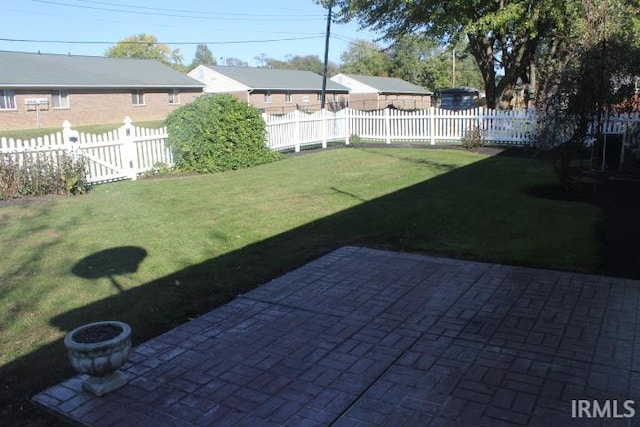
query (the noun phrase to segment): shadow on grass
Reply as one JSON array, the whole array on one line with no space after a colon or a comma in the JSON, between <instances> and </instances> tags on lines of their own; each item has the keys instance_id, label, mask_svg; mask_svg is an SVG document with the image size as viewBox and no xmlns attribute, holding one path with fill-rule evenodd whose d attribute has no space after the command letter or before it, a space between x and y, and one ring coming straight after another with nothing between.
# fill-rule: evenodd
<instances>
[{"instance_id":1,"label":"shadow on grass","mask_svg":"<svg viewBox=\"0 0 640 427\"><path fill-rule=\"evenodd\" d=\"M88 322L106 319L116 319L132 324L134 344L138 344L231 300L236 296L344 245L365 245L378 248L419 251L493 261L500 259L508 263L526 263L530 256L527 247L522 248L522 253L514 253L514 236L521 235L523 227L543 227L549 224L521 224L528 208L519 204L521 200L536 199L525 193L526 169L545 167L529 160L496 156L456 169L446 165L440 165L447 173L288 231L281 234L187 268L50 319L52 325L64 332ZM39 410L34 410L28 400L31 396L73 375L61 339L0 368L0 412L2 425L52 425L52 419ZM565 262L553 263L559 250L558 239L563 239L562 235L551 230L552 239L544 239L535 250L540 254L531 262L548 267L566 267L584 270L587 266L581 264L569 265ZM101 276L109 273L107 266L89 274L85 264L102 258L105 254L97 253L79 261L74 268L74 273ZM139 262L146 253L145 248L132 248ZM513 177L513 170L519 170L525 174L519 181ZM453 254L449 246L454 239L454 247L462 247ZM501 188L496 188L496 183L505 183ZM484 246L492 249L484 254ZM122 268L133 268L133 263Z\"/></svg>"},{"instance_id":2,"label":"shadow on grass","mask_svg":"<svg viewBox=\"0 0 640 427\"><path fill-rule=\"evenodd\" d=\"M147 251L142 248L134 246L121 246L100 251L90 255L82 259L75 264L71 270L73 274L79 277L94 280L102 278L108 278L119 293L123 291L122 286L115 280L114 276L132 273L136 272L140 264L147 255Z\"/></svg>"},{"instance_id":3,"label":"shadow on grass","mask_svg":"<svg viewBox=\"0 0 640 427\"><path fill-rule=\"evenodd\" d=\"M577 186L577 188L569 189L564 188L561 183L549 183L533 186L527 189L527 194L540 198L558 201L565 201L585 203L596 203L596 187L592 184L586 183L583 185Z\"/></svg>"}]
</instances>

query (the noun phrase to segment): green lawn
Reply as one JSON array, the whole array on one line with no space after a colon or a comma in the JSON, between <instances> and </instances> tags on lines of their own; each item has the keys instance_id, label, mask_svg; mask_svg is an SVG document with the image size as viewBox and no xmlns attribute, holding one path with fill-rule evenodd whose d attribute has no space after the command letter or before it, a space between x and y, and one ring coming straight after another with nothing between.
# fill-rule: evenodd
<instances>
[{"instance_id":1,"label":"green lawn","mask_svg":"<svg viewBox=\"0 0 640 427\"><path fill-rule=\"evenodd\" d=\"M0 137L14 138L19 139L30 139L53 134L62 131L62 125L58 128L42 128L36 129L10 130L0 131ZM99 134L111 131L122 127L123 123L115 123L113 124L103 124L79 126L73 126L72 129L82 132L89 133ZM132 124L137 127L156 128L164 127L164 120L157 121L135 122Z\"/></svg>"},{"instance_id":2,"label":"green lawn","mask_svg":"<svg viewBox=\"0 0 640 427\"><path fill-rule=\"evenodd\" d=\"M549 166L535 160L502 156L487 157L459 150L351 148L314 153L251 169L211 175L153 179L96 186L86 195L73 198L56 198L0 208L0 244L3 249L0 265L0 382L0 418L33 420L34 414L22 400L71 374L61 341L65 332L85 322L113 318L132 323L136 343L147 339L306 262L343 245L365 245L507 263L592 272L599 261L594 229L601 211L587 203L548 200L528 195L527 188L556 181ZM147 255L131 267L132 248ZM100 265L86 266L90 256L101 257ZM48 374L37 373L46 366Z\"/></svg>"}]
</instances>

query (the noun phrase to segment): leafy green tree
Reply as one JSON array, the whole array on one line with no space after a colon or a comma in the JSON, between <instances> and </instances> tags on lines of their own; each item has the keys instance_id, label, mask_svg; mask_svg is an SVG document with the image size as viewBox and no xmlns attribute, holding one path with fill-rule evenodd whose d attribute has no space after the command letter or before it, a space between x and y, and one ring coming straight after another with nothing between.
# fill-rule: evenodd
<instances>
[{"instance_id":1,"label":"leafy green tree","mask_svg":"<svg viewBox=\"0 0 640 427\"><path fill-rule=\"evenodd\" d=\"M265 53L261 53L257 55L253 58L258 62L258 67L262 68L265 67L267 59L268 59L267 55Z\"/></svg>"},{"instance_id":2,"label":"leafy green tree","mask_svg":"<svg viewBox=\"0 0 640 427\"><path fill-rule=\"evenodd\" d=\"M477 88L484 88L484 83L482 75L478 66L473 56L468 49L468 44L466 40L463 40L455 45L455 53L450 45L447 51L447 56L452 58L455 57L455 79L451 84L454 86L463 86Z\"/></svg>"},{"instance_id":3,"label":"leafy green tree","mask_svg":"<svg viewBox=\"0 0 640 427\"><path fill-rule=\"evenodd\" d=\"M528 83L530 79L530 66L538 49L544 40L553 37L556 30L562 25L567 14L567 4L573 1L547 0L502 0L498 1L476 0L394 0L335 0L334 4L339 8L338 15L342 21L357 19L366 27L384 32L388 40L396 40L406 34L423 34L433 38L443 44L466 35L469 41L469 51L475 59L482 75L489 108L500 104L507 105L519 78ZM504 78L497 80L498 71L503 71Z\"/></svg>"},{"instance_id":4,"label":"leafy green tree","mask_svg":"<svg viewBox=\"0 0 640 427\"><path fill-rule=\"evenodd\" d=\"M228 94L218 94L200 97L170 113L166 120L168 131L168 143L174 154L176 167L181 170L209 173L245 168L271 162L281 158L280 154L270 150L266 144L266 125L257 109Z\"/></svg>"},{"instance_id":5,"label":"leafy green tree","mask_svg":"<svg viewBox=\"0 0 640 427\"><path fill-rule=\"evenodd\" d=\"M436 91L452 87L452 65L451 52L441 49L431 57L425 60L423 66L424 86L432 90Z\"/></svg>"},{"instance_id":6,"label":"leafy green tree","mask_svg":"<svg viewBox=\"0 0 640 427\"><path fill-rule=\"evenodd\" d=\"M222 59L222 65L228 66L239 67L247 67L249 66L248 62L242 60L234 57L228 57Z\"/></svg>"},{"instance_id":7,"label":"leafy green tree","mask_svg":"<svg viewBox=\"0 0 640 427\"><path fill-rule=\"evenodd\" d=\"M431 78L428 65L432 63L437 57L439 50L435 42L429 39L408 35L400 38L391 45L388 50L391 62L391 76L403 79L409 82L434 89L435 87Z\"/></svg>"},{"instance_id":8,"label":"leafy green tree","mask_svg":"<svg viewBox=\"0 0 640 427\"><path fill-rule=\"evenodd\" d=\"M345 73L369 75L374 76L389 76L392 65L389 55L379 46L372 42L364 40L358 40L351 44L348 50L341 55L341 71Z\"/></svg>"},{"instance_id":9,"label":"leafy green tree","mask_svg":"<svg viewBox=\"0 0 640 427\"><path fill-rule=\"evenodd\" d=\"M171 49L168 45L159 43L155 36L143 33L142 34L134 35L121 40L109 48L105 52L105 56L110 57L126 58L145 59L150 59L159 61L174 68L181 69L183 60L182 55L179 49Z\"/></svg>"},{"instance_id":10,"label":"leafy green tree","mask_svg":"<svg viewBox=\"0 0 640 427\"><path fill-rule=\"evenodd\" d=\"M193 61L192 62L190 68L193 69L199 65L215 65L217 64L216 60L213 55L213 54L206 44L202 44L197 45Z\"/></svg>"},{"instance_id":11,"label":"leafy green tree","mask_svg":"<svg viewBox=\"0 0 640 427\"><path fill-rule=\"evenodd\" d=\"M424 36L406 35L396 40L388 49L391 60L390 75L433 90L438 90L458 86L483 87L482 77L475 61L466 49L466 43L462 42L455 44L455 80L452 75L454 69L453 65L454 51L450 45L442 47L434 40Z\"/></svg>"},{"instance_id":12,"label":"leafy green tree","mask_svg":"<svg viewBox=\"0 0 640 427\"><path fill-rule=\"evenodd\" d=\"M316 55L307 55L303 56L297 55L293 56L289 55L284 60L280 60L271 58L265 58L264 63L266 67L277 69L286 69L310 71L319 74L323 74L324 68L324 62ZM337 70L338 68L336 64L330 61L328 65L328 74L331 76L337 74Z\"/></svg>"},{"instance_id":13,"label":"leafy green tree","mask_svg":"<svg viewBox=\"0 0 640 427\"><path fill-rule=\"evenodd\" d=\"M279 69L292 69L288 61L281 60L272 58L266 58L264 61L264 65L266 68Z\"/></svg>"},{"instance_id":14,"label":"leafy green tree","mask_svg":"<svg viewBox=\"0 0 640 427\"><path fill-rule=\"evenodd\" d=\"M324 65L322 60L316 55L308 55L304 56L296 55L288 58L287 65L290 69L295 69L300 70L311 71L318 74L322 74Z\"/></svg>"},{"instance_id":15,"label":"leafy green tree","mask_svg":"<svg viewBox=\"0 0 640 427\"><path fill-rule=\"evenodd\" d=\"M544 154L550 154L561 182L567 187L571 187L578 182L576 173L579 172L580 164L577 160L583 158L597 160L600 150L589 153L585 146L585 141L597 141L601 136L604 116L612 110L621 110L634 105L636 77L640 74L640 46L637 39L638 13L632 2L619 0L582 0L571 4L573 9L561 31L557 32L556 38L541 46L541 55L536 64L542 80L536 98L538 125L537 146Z\"/></svg>"},{"instance_id":16,"label":"leafy green tree","mask_svg":"<svg viewBox=\"0 0 640 427\"><path fill-rule=\"evenodd\" d=\"M568 16L562 30L557 32L555 38L542 45L536 64L541 79L537 99L538 106L544 109L548 106L563 105L574 112L581 111L586 103L593 109L598 109L597 100L602 106L616 104L628 96L628 92L634 89L634 83L629 76L637 76L639 40L637 36L640 13L634 6L635 1L613 0L582 0L572 4L572 13ZM580 84L590 87L581 89L584 93L576 96Z\"/></svg>"}]
</instances>

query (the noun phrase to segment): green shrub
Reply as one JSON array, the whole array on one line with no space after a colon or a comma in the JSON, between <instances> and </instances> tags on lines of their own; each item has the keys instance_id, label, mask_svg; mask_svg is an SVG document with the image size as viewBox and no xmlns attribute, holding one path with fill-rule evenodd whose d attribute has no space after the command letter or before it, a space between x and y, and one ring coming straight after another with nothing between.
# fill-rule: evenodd
<instances>
[{"instance_id":1,"label":"green shrub","mask_svg":"<svg viewBox=\"0 0 640 427\"><path fill-rule=\"evenodd\" d=\"M469 150L476 150L484 145L484 137L483 130L478 127L474 127L474 128L466 130L462 142L463 147Z\"/></svg>"},{"instance_id":2,"label":"green shrub","mask_svg":"<svg viewBox=\"0 0 640 427\"><path fill-rule=\"evenodd\" d=\"M14 154L5 154L0 157L0 200L30 196L39 196L51 194L72 195L85 193L89 187L86 181L86 162L82 159L75 159L65 153L59 153L56 157L46 153L38 153L24 156L22 161L18 162Z\"/></svg>"},{"instance_id":3,"label":"green shrub","mask_svg":"<svg viewBox=\"0 0 640 427\"><path fill-rule=\"evenodd\" d=\"M360 144L364 142L362 138L359 135L353 134L349 137L349 142L352 144Z\"/></svg>"},{"instance_id":4,"label":"green shrub","mask_svg":"<svg viewBox=\"0 0 640 427\"><path fill-rule=\"evenodd\" d=\"M171 113L166 120L168 131L168 144L173 151L176 167L181 170L208 173L245 168L281 159L281 154L269 150L266 144L266 126L258 110L230 95L217 94L208 96L203 96Z\"/></svg>"}]
</instances>

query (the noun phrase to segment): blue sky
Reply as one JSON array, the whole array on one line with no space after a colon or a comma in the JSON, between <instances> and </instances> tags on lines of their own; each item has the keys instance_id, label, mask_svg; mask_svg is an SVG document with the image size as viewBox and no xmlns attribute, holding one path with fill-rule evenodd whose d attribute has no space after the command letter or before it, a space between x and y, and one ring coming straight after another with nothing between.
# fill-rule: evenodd
<instances>
[{"instance_id":1,"label":"blue sky","mask_svg":"<svg viewBox=\"0 0 640 427\"><path fill-rule=\"evenodd\" d=\"M254 66L259 65L256 56L263 54L270 58L285 59L286 55L324 55L324 35L326 27L326 10L315 4L313 0L253 0L247 1L227 0L142 0L5 0L0 3L0 14L3 18L0 34L0 50L103 56L105 50L117 41L135 34L146 33L156 36L159 41L181 51L186 65L193 59L196 43L207 43L216 58L236 57ZM359 29L357 22L346 24L332 24L332 36L330 46L330 60L339 62L340 54L349 48L349 42L358 39L374 40L378 34Z\"/></svg>"}]
</instances>

